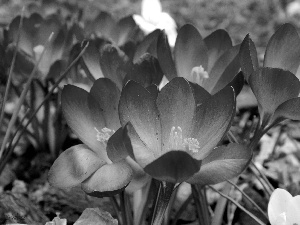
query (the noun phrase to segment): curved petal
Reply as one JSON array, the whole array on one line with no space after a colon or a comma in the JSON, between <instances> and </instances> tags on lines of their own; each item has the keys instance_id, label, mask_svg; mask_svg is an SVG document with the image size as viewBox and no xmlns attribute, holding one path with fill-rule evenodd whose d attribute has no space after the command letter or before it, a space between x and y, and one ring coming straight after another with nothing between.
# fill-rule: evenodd
<instances>
[{"instance_id":1,"label":"curved petal","mask_svg":"<svg viewBox=\"0 0 300 225\"><path fill-rule=\"evenodd\" d=\"M105 37L109 39L111 34L115 28L116 24L116 22L115 20L110 13L103 11L101 12L100 12L98 16L94 19L93 24L94 26L92 31L96 33L99 36Z\"/></svg>"},{"instance_id":2,"label":"curved petal","mask_svg":"<svg viewBox=\"0 0 300 225\"><path fill-rule=\"evenodd\" d=\"M124 160L117 163L107 164L106 164L100 168L98 170L82 183L81 187L87 194L97 196L97 192L109 192L121 190L131 181L132 175L132 170L128 163Z\"/></svg>"},{"instance_id":3,"label":"curved petal","mask_svg":"<svg viewBox=\"0 0 300 225\"><path fill-rule=\"evenodd\" d=\"M91 118L91 114L87 104L88 98L88 92L82 89L72 85L65 85L62 94L62 110L65 118L68 124L73 131L79 138L81 140L94 151L102 157L107 158L105 148L97 139L97 132L95 124ZM98 121L98 125L105 128L104 119ZM101 122L104 124L101 126Z\"/></svg>"},{"instance_id":4,"label":"curved petal","mask_svg":"<svg viewBox=\"0 0 300 225\"><path fill-rule=\"evenodd\" d=\"M90 41L88 46L85 52L82 57L82 64L83 68L87 74L95 79L97 79L103 77L104 77L102 70L100 66L100 53L97 49L96 45L94 41Z\"/></svg>"},{"instance_id":5,"label":"curved petal","mask_svg":"<svg viewBox=\"0 0 300 225\"><path fill-rule=\"evenodd\" d=\"M118 107L120 95L120 91L114 82L107 78L101 78L96 80L93 85L90 91L88 98L89 102L88 106L89 106L94 124L99 124L98 120L103 116L105 123L105 127L115 131L121 126L120 124L118 112ZM94 102L95 100L99 104L98 108ZM103 122L101 121L100 125L103 125ZM89 101L92 97L94 100ZM101 129L104 127L98 127ZM99 106L101 110L100 112ZM100 117L96 115L100 115Z\"/></svg>"},{"instance_id":6,"label":"curved petal","mask_svg":"<svg viewBox=\"0 0 300 225\"><path fill-rule=\"evenodd\" d=\"M109 159L113 162L117 162L122 160L126 158L129 154L126 147L125 141L130 141L125 139L128 137L124 135L124 131L122 127L121 127L110 137L107 143L107 148L106 148Z\"/></svg>"},{"instance_id":7,"label":"curved petal","mask_svg":"<svg viewBox=\"0 0 300 225\"><path fill-rule=\"evenodd\" d=\"M206 72L208 61L207 48L198 30L192 25L186 24L180 28L176 41L174 51L174 59L176 68L178 75L182 77L186 77L190 76L191 72L194 67L198 67L201 65Z\"/></svg>"},{"instance_id":8,"label":"curved petal","mask_svg":"<svg viewBox=\"0 0 300 225\"><path fill-rule=\"evenodd\" d=\"M141 139L130 122L128 122L128 123L125 127L125 131L127 135L130 140L130 143L126 143L126 148L130 157L131 157L143 168L152 162L156 159L161 155L161 153L160 149L155 150L148 148L144 142Z\"/></svg>"},{"instance_id":9,"label":"curved petal","mask_svg":"<svg viewBox=\"0 0 300 225\"><path fill-rule=\"evenodd\" d=\"M268 206L268 216L271 224L277 224L275 223L277 219L277 218L280 214L285 213L289 210L288 208L289 202L291 202L293 198L291 194L285 190L283 189L277 188L272 194L269 201Z\"/></svg>"},{"instance_id":10,"label":"curved petal","mask_svg":"<svg viewBox=\"0 0 300 225\"><path fill-rule=\"evenodd\" d=\"M268 43L265 54L263 67L279 68L290 71L294 74L296 74L300 61L300 39L297 31L295 27L290 24L284 24L277 30Z\"/></svg>"},{"instance_id":11,"label":"curved petal","mask_svg":"<svg viewBox=\"0 0 300 225\"><path fill-rule=\"evenodd\" d=\"M213 149L223 137L226 133L230 127L233 118L235 114L236 101L234 91L232 87L226 87L198 107L197 106L197 110L195 120L193 127L192 137L197 139L198 145L198 151L193 152L193 156L199 160L201 160L208 156Z\"/></svg>"},{"instance_id":12,"label":"curved petal","mask_svg":"<svg viewBox=\"0 0 300 225\"><path fill-rule=\"evenodd\" d=\"M215 94L226 86L233 80L240 70L240 60L238 54L230 63L225 69L224 71L211 91L211 94ZM238 87L237 90L239 89Z\"/></svg>"},{"instance_id":13,"label":"curved petal","mask_svg":"<svg viewBox=\"0 0 300 225\"><path fill-rule=\"evenodd\" d=\"M285 119L300 120L300 99L298 96L297 98L293 98L286 101L279 105L275 111L274 115L273 115L271 123L278 121L280 122L281 121Z\"/></svg>"},{"instance_id":14,"label":"curved petal","mask_svg":"<svg viewBox=\"0 0 300 225\"><path fill-rule=\"evenodd\" d=\"M232 179L242 173L249 163L251 159L252 154L250 150L245 146L237 144L230 144L226 146L221 146L216 148L204 159L203 159L200 171L193 175L187 182L193 184L198 184L202 186L206 185L215 184L222 182L228 179Z\"/></svg>"},{"instance_id":15,"label":"curved petal","mask_svg":"<svg viewBox=\"0 0 300 225\"><path fill-rule=\"evenodd\" d=\"M243 72L246 79L247 81L249 77L258 67L259 67L257 53L255 45L251 38L249 34L247 34L242 43L240 49L239 53L240 59L241 69Z\"/></svg>"},{"instance_id":16,"label":"curved petal","mask_svg":"<svg viewBox=\"0 0 300 225\"><path fill-rule=\"evenodd\" d=\"M134 33L137 27L137 25L134 20L132 16L128 16L123 18L118 21L114 30L112 30L112 32L111 36L114 42L119 46L125 44Z\"/></svg>"},{"instance_id":17,"label":"curved petal","mask_svg":"<svg viewBox=\"0 0 300 225\"><path fill-rule=\"evenodd\" d=\"M208 63L207 72L209 73L211 69L219 57L225 52L232 47L232 41L229 35L226 31L222 29L218 29L203 39L208 50Z\"/></svg>"},{"instance_id":18,"label":"curved petal","mask_svg":"<svg viewBox=\"0 0 300 225\"><path fill-rule=\"evenodd\" d=\"M125 86L122 91L119 104L119 113L120 119L122 126L125 126L127 122L131 121L130 122L134 128L134 129L143 143L156 154L160 154L161 150L161 128L159 116L159 112L156 105L155 100L150 92L134 81L129 81Z\"/></svg>"},{"instance_id":19,"label":"curved petal","mask_svg":"<svg viewBox=\"0 0 300 225\"><path fill-rule=\"evenodd\" d=\"M162 30L156 29L145 37L142 42L138 45L133 59L133 63L136 63L142 55L148 52L149 53L155 57L156 57L156 48L158 36L160 35L161 31Z\"/></svg>"},{"instance_id":20,"label":"curved petal","mask_svg":"<svg viewBox=\"0 0 300 225\"><path fill-rule=\"evenodd\" d=\"M174 183L180 183L186 180L194 174L199 171L201 165L201 161L196 160L187 153L183 151L170 151L160 157L144 168L145 172L152 176L154 178L163 181Z\"/></svg>"},{"instance_id":21,"label":"curved petal","mask_svg":"<svg viewBox=\"0 0 300 225\"><path fill-rule=\"evenodd\" d=\"M294 197L288 202L287 207L286 219L287 218L286 224L299 224L300 220L300 213L299 215L300 209L300 195Z\"/></svg>"},{"instance_id":22,"label":"curved petal","mask_svg":"<svg viewBox=\"0 0 300 225\"><path fill-rule=\"evenodd\" d=\"M169 81L175 77L177 76L177 74L170 47L166 33L163 30L159 36L158 35L157 46L157 57L159 61L159 63L165 75Z\"/></svg>"},{"instance_id":23,"label":"curved petal","mask_svg":"<svg viewBox=\"0 0 300 225\"><path fill-rule=\"evenodd\" d=\"M146 88L152 84L154 84L158 85L162 82L163 73L160 67L158 60L154 57L148 53L146 53L132 66L131 66L126 75L124 79L123 83L125 83L129 80L133 80L137 82L143 86L145 88Z\"/></svg>"},{"instance_id":24,"label":"curved petal","mask_svg":"<svg viewBox=\"0 0 300 225\"><path fill-rule=\"evenodd\" d=\"M239 66L238 60L235 60L239 51L239 45L235 45L237 46L234 46L228 50L222 55L221 55L217 61L214 65L209 74L209 78L208 78L204 80L202 85L201 86L205 88L211 94L213 90L219 81L220 79L224 79L222 77L228 67L227 75L228 73L229 78L226 78L227 82L229 83L236 74L239 71L236 71L236 67ZM231 69L234 70L232 74L230 73ZM232 68L230 68L230 64Z\"/></svg>"},{"instance_id":25,"label":"curved petal","mask_svg":"<svg viewBox=\"0 0 300 225\"><path fill-rule=\"evenodd\" d=\"M299 93L300 89L300 83L294 74L291 73L291 72L276 68L262 68L255 71L249 78L249 84L259 104L260 108L259 107L261 119L265 124L269 120L271 116L275 111L278 106L289 99L297 97Z\"/></svg>"},{"instance_id":26,"label":"curved petal","mask_svg":"<svg viewBox=\"0 0 300 225\"><path fill-rule=\"evenodd\" d=\"M194 94L195 99L196 103L197 106L201 105L201 104L211 97L210 93L207 92L204 88L197 84L192 82L189 82L190 86L193 88Z\"/></svg>"},{"instance_id":27,"label":"curved petal","mask_svg":"<svg viewBox=\"0 0 300 225\"><path fill-rule=\"evenodd\" d=\"M196 108L196 104L194 96L192 87L190 86L188 81L180 77L176 77L166 84L158 95L157 100L157 107L159 111L161 124L162 128L162 151L165 152L171 150L184 150L182 149L173 149L180 146L181 143L177 143L177 141L182 142L185 137L186 138L190 138L192 129L192 125L194 121L194 117ZM176 138L177 133L180 137ZM181 138L182 140L178 140Z\"/></svg>"},{"instance_id":28,"label":"curved petal","mask_svg":"<svg viewBox=\"0 0 300 225\"><path fill-rule=\"evenodd\" d=\"M116 46L110 44L106 44L103 48L100 57L100 65L104 76L107 78L111 79L117 86L120 90L123 88L123 79L125 76L126 72L124 71L126 63L128 62L128 58L123 51Z\"/></svg>"},{"instance_id":29,"label":"curved petal","mask_svg":"<svg viewBox=\"0 0 300 225\"><path fill-rule=\"evenodd\" d=\"M61 188L68 188L76 186L82 182L86 179L100 167L105 164L105 160L98 157L97 154L90 150L86 145L81 144L72 147L64 151L55 161L51 167L48 176L48 180L50 184L56 187Z\"/></svg>"}]
</instances>

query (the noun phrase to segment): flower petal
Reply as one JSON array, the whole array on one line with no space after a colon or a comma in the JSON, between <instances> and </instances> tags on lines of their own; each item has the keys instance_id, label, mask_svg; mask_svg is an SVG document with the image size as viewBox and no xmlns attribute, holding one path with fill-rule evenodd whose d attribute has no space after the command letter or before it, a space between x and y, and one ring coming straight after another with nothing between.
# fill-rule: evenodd
<instances>
[{"instance_id":1,"label":"flower petal","mask_svg":"<svg viewBox=\"0 0 300 225\"><path fill-rule=\"evenodd\" d=\"M212 69L211 70L209 74L209 78L204 80L202 85L201 86L205 88L211 94L213 90L219 81L220 79L224 79L222 77L225 72L226 69L233 63L232 67L233 71L233 74L230 73L231 69L228 72L228 74L229 78L226 77L225 82L226 80L228 84L231 81L238 71L236 71L236 66L240 67L239 66L239 63L233 62L235 59L239 51L239 45L235 46L234 46L228 50L221 56L219 58Z\"/></svg>"},{"instance_id":2,"label":"flower petal","mask_svg":"<svg viewBox=\"0 0 300 225\"><path fill-rule=\"evenodd\" d=\"M275 111L278 106L289 99L297 97L299 93L300 89L300 83L294 74L291 73L291 72L276 68L262 68L255 71L249 78L249 84L257 100L258 101L261 119L266 124Z\"/></svg>"},{"instance_id":3,"label":"flower petal","mask_svg":"<svg viewBox=\"0 0 300 225\"><path fill-rule=\"evenodd\" d=\"M284 24L277 30L268 43L265 54L263 67L279 68L290 71L294 74L296 74L300 61L300 39L297 31L293 25L289 24Z\"/></svg>"},{"instance_id":4,"label":"flower petal","mask_svg":"<svg viewBox=\"0 0 300 225\"><path fill-rule=\"evenodd\" d=\"M141 139L130 122L128 122L128 123L125 127L125 131L130 141L128 144L126 141L126 148L130 157L131 157L143 168L152 162L156 159L161 155L160 149L150 149Z\"/></svg>"},{"instance_id":5,"label":"flower petal","mask_svg":"<svg viewBox=\"0 0 300 225\"><path fill-rule=\"evenodd\" d=\"M226 86L233 80L240 70L240 62L239 55L237 55L230 63L225 69L224 71L211 91L211 94L215 94ZM239 88L236 89L239 90Z\"/></svg>"},{"instance_id":6,"label":"flower petal","mask_svg":"<svg viewBox=\"0 0 300 225\"><path fill-rule=\"evenodd\" d=\"M166 84L158 95L157 100L157 107L159 111L162 129L162 151L165 152L169 150L184 150L182 149L172 149L172 135L170 135L172 130L177 129L181 130L183 138L190 138L196 108L196 104L194 96L192 87L190 86L188 81L180 77L176 77Z\"/></svg>"},{"instance_id":7,"label":"flower petal","mask_svg":"<svg viewBox=\"0 0 300 225\"><path fill-rule=\"evenodd\" d=\"M280 214L285 213L290 209L288 208L289 202L291 202L293 198L291 194L285 190L283 189L277 188L272 194L269 201L268 206L268 216L271 224L277 224L275 223L277 219L277 218Z\"/></svg>"},{"instance_id":8,"label":"flower petal","mask_svg":"<svg viewBox=\"0 0 300 225\"><path fill-rule=\"evenodd\" d=\"M235 114L236 101L234 91L232 87L226 87L199 106L198 105L195 120L196 121L193 125L192 137L197 139L199 143L199 151L194 153L193 152L193 156L199 160L201 160L208 156L213 149L223 137L226 133L230 127L233 118Z\"/></svg>"},{"instance_id":9,"label":"flower petal","mask_svg":"<svg viewBox=\"0 0 300 225\"><path fill-rule=\"evenodd\" d=\"M81 144L72 147L64 151L55 161L51 167L48 176L48 180L50 184L56 187L61 188L68 188L73 187L79 184L89 177L93 173L100 167L105 164L105 161L97 156L97 154L90 150L86 145Z\"/></svg>"},{"instance_id":10,"label":"flower petal","mask_svg":"<svg viewBox=\"0 0 300 225\"><path fill-rule=\"evenodd\" d=\"M94 124L97 125L103 126L103 122L99 123L99 119L103 118L105 122L104 126L112 130L117 130L121 126L120 124L118 112L118 107L120 95L120 91L114 82L107 78L101 78L96 80L93 85L90 91L88 98L88 104ZM101 129L105 127L96 127Z\"/></svg>"},{"instance_id":11,"label":"flower petal","mask_svg":"<svg viewBox=\"0 0 300 225\"><path fill-rule=\"evenodd\" d=\"M160 157L144 168L145 172L152 176L154 178L163 181L174 183L180 183L186 180L194 174L199 171L201 165L201 161L196 160L187 153L183 151L170 151Z\"/></svg>"},{"instance_id":12,"label":"flower petal","mask_svg":"<svg viewBox=\"0 0 300 225\"><path fill-rule=\"evenodd\" d=\"M100 65L104 76L107 78L111 79L117 86L120 90L123 88L123 80L126 74L125 67L128 62L128 58L123 51L116 46L110 44L106 44L103 48L100 57Z\"/></svg>"},{"instance_id":13,"label":"flower petal","mask_svg":"<svg viewBox=\"0 0 300 225\"><path fill-rule=\"evenodd\" d=\"M116 24L116 22L115 20L110 13L103 11L99 13L99 14L93 21L92 33L93 32L94 32L99 36L110 38L111 34L115 28Z\"/></svg>"},{"instance_id":14,"label":"flower petal","mask_svg":"<svg viewBox=\"0 0 300 225\"><path fill-rule=\"evenodd\" d=\"M300 120L300 99L298 96L297 98L293 98L286 101L277 107L274 114L272 118L272 122L269 123L272 123L275 121L279 121L280 122L285 119Z\"/></svg>"},{"instance_id":15,"label":"flower petal","mask_svg":"<svg viewBox=\"0 0 300 225\"><path fill-rule=\"evenodd\" d=\"M131 66L124 79L123 83L125 83L129 80L133 80L139 83L145 88L146 88L152 84L154 84L159 85L162 79L163 75L163 73L160 67L158 60L154 57L148 53L145 53L137 62L137 63L132 66Z\"/></svg>"},{"instance_id":16,"label":"flower petal","mask_svg":"<svg viewBox=\"0 0 300 225\"><path fill-rule=\"evenodd\" d=\"M294 197L288 202L287 207L286 217L287 219L286 224L299 224L300 222L300 213L299 215L300 209L300 195Z\"/></svg>"},{"instance_id":17,"label":"flower petal","mask_svg":"<svg viewBox=\"0 0 300 225\"><path fill-rule=\"evenodd\" d=\"M156 49L158 36L160 35L161 31L162 30L156 29L145 37L143 40L138 46L135 52L134 58L133 59L133 63L136 63L144 53L149 53L155 57L156 57Z\"/></svg>"},{"instance_id":18,"label":"flower petal","mask_svg":"<svg viewBox=\"0 0 300 225\"><path fill-rule=\"evenodd\" d=\"M232 179L242 173L249 163L252 155L250 150L245 146L237 144L230 144L226 146L221 146L216 148L204 159L203 159L200 171L193 175L187 182L193 184L198 184L202 186L206 185L215 184L222 182L228 179Z\"/></svg>"},{"instance_id":19,"label":"flower petal","mask_svg":"<svg viewBox=\"0 0 300 225\"><path fill-rule=\"evenodd\" d=\"M190 86L193 88L195 101L196 101L196 105L198 106L204 102L209 98L211 97L210 93L207 92L204 88L197 84L192 82L189 82Z\"/></svg>"},{"instance_id":20,"label":"flower petal","mask_svg":"<svg viewBox=\"0 0 300 225\"><path fill-rule=\"evenodd\" d=\"M246 79L247 81L249 77L259 66L258 63L258 60L256 48L254 43L250 37L249 33L244 39L241 45L239 55L240 55L240 59L241 69L243 72Z\"/></svg>"},{"instance_id":21,"label":"flower petal","mask_svg":"<svg viewBox=\"0 0 300 225\"><path fill-rule=\"evenodd\" d=\"M129 141L131 140L126 140L126 135L124 135L124 131L122 127L121 127L110 137L107 143L107 152L108 156L112 162L117 162L122 160L126 158L129 154L127 150L125 141Z\"/></svg>"},{"instance_id":22,"label":"flower petal","mask_svg":"<svg viewBox=\"0 0 300 225\"><path fill-rule=\"evenodd\" d=\"M170 47L166 33L163 30L159 36L157 42L157 57L159 61L161 67L165 75L169 81L175 77L177 76L177 74Z\"/></svg>"},{"instance_id":23,"label":"flower petal","mask_svg":"<svg viewBox=\"0 0 300 225\"><path fill-rule=\"evenodd\" d=\"M174 59L177 72L178 76L185 77L190 76L192 69L197 66L198 67L201 65L207 71L208 57L207 52L207 48L199 32L193 25L187 24L180 28L176 41L174 52Z\"/></svg>"},{"instance_id":24,"label":"flower petal","mask_svg":"<svg viewBox=\"0 0 300 225\"><path fill-rule=\"evenodd\" d=\"M111 196L111 194L115 194L125 188L131 180L132 176L132 170L128 163L124 160L117 163L106 164L100 168L93 174L87 179L83 182L81 186L84 191L89 195L97 197L107 196Z\"/></svg>"},{"instance_id":25,"label":"flower petal","mask_svg":"<svg viewBox=\"0 0 300 225\"><path fill-rule=\"evenodd\" d=\"M62 110L65 118L68 124L73 131L85 144L102 157L107 157L104 146L100 144L97 140L97 132L95 129L95 125L91 117L90 111L87 104L88 102L88 92L82 89L72 85L65 85L62 94ZM104 119L98 121L98 126L103 127L105 126ZM101 126L101 122L103 125Z\"/></svg>"},{"instance_id":26,"label":"flower petal","mask_svg":"<svg viewBox=\"0 0 300 225\"><path fill-rule=\"evenodd\" d=\"M128 16L119 20L116 25L115 29L112 30L112 32L111 36L114 42L119 46L123 45L124 44L134 35L137 28L137 26L132 16Z\"/></svg>"},{"instance_id":27,"label":"flower petal","mask_svg":"<svg viewBox=\"0 0 300 225\"><path fill-rule=\"evenodd\" d=\"M97 49L96 45L94 41L90 41L88 46L85 52L82 57L82 62L83 68L87 74L95 79L100 79L98 78L104 77L102 70L100 66L100 53Z\"/></svg>"},{"instance_id":28,"label":"flower petal","mask_svg":"<svg viewBox=\"0 0 300 225\"><path fill-rule=\"evenodd\" d=\"M127 122L131 121L130 122L134 128L134 129L143 143L156 154L160 154L161 144L161 127L159 117L159 113L156 105L155 100L149 92L144 88L140 85L134 81L129 81L125 86L122 91L119 104L119 111L120 119L122 126L125 126Z\"/></svg>"},{"instance_id":29,"label":"flower petal","mask_svg":"<svg viewBox=\"0 0 300 225\"><path fill-rule=\"evenodd\" d=\"M211 69L219 57L229 49L232 47L232 41L229 35L226 31L222 29L218 29L203 39L207 47L208 51L208 63L207 72L209 73Z\"/></svg>"}]
</instances>

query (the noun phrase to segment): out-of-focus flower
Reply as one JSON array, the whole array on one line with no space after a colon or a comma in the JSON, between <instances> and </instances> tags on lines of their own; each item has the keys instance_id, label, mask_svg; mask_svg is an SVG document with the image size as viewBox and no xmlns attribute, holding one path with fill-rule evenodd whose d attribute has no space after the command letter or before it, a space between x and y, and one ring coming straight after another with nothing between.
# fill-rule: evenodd
<instances>
[{"instance_id":1,"label":"out-of-focus flower","mask_svg":"<svg viewBox=\"0 0 300 225\"><path fill-rule=\"evenodd\" d=\"M135 14L133 16L134 20L145 33L148 34L157 29L165 30L166 33L168 37L169 42L172 47L174 47L177 34L177 26L175 20L167 13L162 11L162 6L160 2L160 0L142 0L141 9L141 15Z\"/></svg>"},{"instance_id":2,"label":"out-of-focus flower","mask_svg":"<svg viewBox=\"0 0 300 225\"><path fill-rule=\"evenodd\" d=\"M174 183L183 182L196 183L202 185L217 183L233 177L241 173L249 161L251 154L245 146L237 144L230 144L226 146L215 147L229 129L235 112L235 97L232 87L228 87L216 94L212 96L208 94L202 96L202 104L197 105L194 97L193 90L188 81L183 78L173 78L157 95L150 92L134 81L129 81L123 89L120 99L119 108L120 120L130 140L126 147L120 150L127 150L123 156L129 155L143 168L146 173L159 180ZM117 161L122 159L120 152L110 148L108 152L109 159Z\"/></svg>"},{"instance_id":3,"label":"out-of-focus flower","mask_svg":"<svg viewBox=\"0 0 300 225\"><path fill-rule=\"evenodd\" d=\"M132 16L128 16L121 19L117 21L109 12L101 11L96 18L90 21L86 21L84 30L87 35L94 34L98 37L111 41L118 46L124 45L130 41L136 41L139 37L139 33L141 31L134 20Z\"/></svg>"},{"instance_id":4,"label":"out-of-focus flower","mask_svg":"<svg viewBox=\"0 0 300 225\"><path fill-rule=\"evenodd\" d=\"M40 14L34 13L28 17L24 17L22 26L20 30L19 51L15 67L23 74L31 73L35 63L38 61L43 51L45 51L41 60L38 66L39 71L41 74L40 78L45 78L50 71L52 66L57 60L66 59L75 40L79 41L83 40L83 35L79 26L75 24L69 28L61 22L61 18L57 15L53 15L43 18ZM17 16L12 20L7 29L7 43L13 43L9 45L7 51L12 53L15 49L14 42L16 44L21 16ZM51 34L53 34L52 39L47 49L44 49L47 41Z\"/></svg>"},{"instance_id":5,"label":"out-of-focus flower","mask_svg":"<svg viewBox=\"0 0 300 225\"><path fill-rule=\"evenodd\" d=\"M268 208L268 214L271 225L299 225L300 223L300 195L295 196L293 197L290 193L283 189L279 188L277 188L272 194L269 201Z\"/></svg>"}]
</instances>

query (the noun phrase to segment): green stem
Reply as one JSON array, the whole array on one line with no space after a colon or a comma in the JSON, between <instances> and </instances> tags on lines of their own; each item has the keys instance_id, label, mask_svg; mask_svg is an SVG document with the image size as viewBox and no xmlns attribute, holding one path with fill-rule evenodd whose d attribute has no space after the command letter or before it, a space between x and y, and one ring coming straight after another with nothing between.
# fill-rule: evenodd
<instances>
[{"instance_id":1,"label":"green stem","mask_svg":"<svg viewBox=\"0 0 300 225\"><path fill-rule=\"evenodd\" d=\"M246 209L236 201L230 197L224 194L213 187L214 186L208 185L208 187L212 189L214 191L218 193L223 197L230 201L239 208L247 214L259 224L262 225L267 225L263 222L257 217L249 211Z\"/></svg>"},{"instance_id":2,"label":"green stem","mask_svg":"<svg viewBox=\"0 0 300 225\"><path fill-rule=\"evenodd\" d=\"M165 211L167 207L172 194L175 186L175 184L166 182L165 181L161 181L160 184L156 201L155 202L154 212L153 215L151 224L154 225L161 225L164 218Z\"/></svg>"},{"instance_id":3,"label":"green stem","mask_svg":"<svg viewBox=\"0 0 300 225\"><path fill-rule=\"evenodd\" d=\"M125 191L123 191L119 194L120 198L121 213L122 217L122 225L128 225L131 223L128 220L126 207L127 209L126 205L125 196Z\"/></svg>"}]
</instances>

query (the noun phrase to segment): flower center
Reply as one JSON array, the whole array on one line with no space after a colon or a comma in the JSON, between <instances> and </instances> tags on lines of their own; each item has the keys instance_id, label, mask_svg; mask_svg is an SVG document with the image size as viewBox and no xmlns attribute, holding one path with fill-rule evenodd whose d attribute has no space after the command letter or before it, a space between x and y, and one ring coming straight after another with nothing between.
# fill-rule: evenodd
<instances>
[{"instance_id":1,"label":"flower center","mask_svg":"<svg viewBox=\"0 0 300 225\"><path fill-rule=\"evenodd\" d=\"M105 127L100 130L102 131L99 131L95 126L94 129L95 129L97 133L96 135L97 141L101 142L106 144L106 143L111 136L115 133L115 131Z\"/></svg>"},{"instance_id":2,"label":"flower center","mask_svg":"<svg viewBox=\"0 0 300 225\"><path fill-rule=\"evenodd\" d=\"M197 66L193 68L192 67L191 76L191 80L189 81L196 83L201 86L202 86L203 82L207 79L209 78L209 76L207 72L206 72L202 66L202 65L198 66Z\"/></svg>"},{"instance_id":3,"label":"flower center","mask_svg":"<svg viewBox=\"0 0 300 225\"><path fill-rule=\"evenodd\" d=\"M177 126L177 128L173 126L171 129L170 136L170 147L177 150L180 149L187 149L193 152L194 153L198 152L200 147L199 148L199 143L197 139L193 138L183 138L181 126Z\"/></svg>"}]
</instances>

